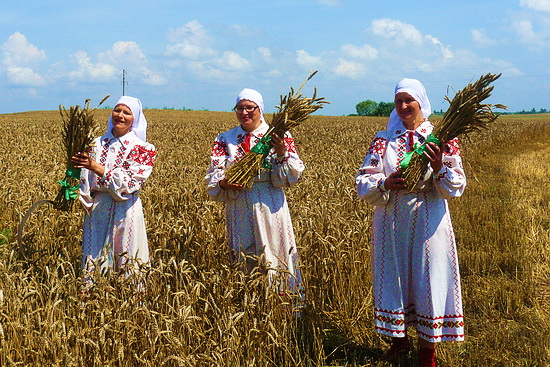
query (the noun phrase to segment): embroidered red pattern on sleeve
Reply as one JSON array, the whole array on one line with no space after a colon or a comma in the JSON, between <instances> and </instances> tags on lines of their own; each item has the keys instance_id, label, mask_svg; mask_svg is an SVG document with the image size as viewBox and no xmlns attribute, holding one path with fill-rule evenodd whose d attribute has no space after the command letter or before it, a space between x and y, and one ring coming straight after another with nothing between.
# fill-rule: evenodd
<instances>
[{"instance_id":1,"label":"embroidered red pattern on sleeve","mask_svg":"<svg viewBox=\"0 0 550 367\"><path fill-rule=\"evenodd\" d=\"M285 137L284 140L287 151L291 153L296 153L296 147L293 138Z\"/></svg>"},{"instance_id":2,"label":"embroidered red pattern on sleeve","mask_svg":"<svg viewBox=\"0 0 550 367\"><path fill-rule=\"evenodd\" d=\"M143 165L154 166L156 158L156 151L149 150L142 146L136 145L132 150L128 156L128 158L133 160L137 163Z\"/></svg>"},{"instance_id":3,"label":"embroidered red pattern on sleeve","mask_svg":"<svg viewBox=\"0 0 550 367\"><path fill-rule=\"evenodd\" d=\"M379 137L378 137L373 140L367 152L367 154L383 154L385 150L387 142L387 140L383 138Z\"/></svg>"},{"instance_id":4,"label":"embroidered red pattern on sleeve","mask_svg":"<svg viewBox=\"0 0 550 367\"><path fill-rule=\"evenodd\" d=\"M461 155L459 142L457 137L453 139L448 141L445 146L444 155L451 156L459 156Z\"/></svg>"},{"instance_id":5,"label":"embroidered red pattern on sleeve","mask_svg":"<svg viewBox=\"0 0 550 367\"><path fill-rule=\"evenodd\" d=\"M212 150L212 156L217 157L226 156L228 155L227 146L225 142L217 141L215 141Z\"/></svg>"}]
</instances>

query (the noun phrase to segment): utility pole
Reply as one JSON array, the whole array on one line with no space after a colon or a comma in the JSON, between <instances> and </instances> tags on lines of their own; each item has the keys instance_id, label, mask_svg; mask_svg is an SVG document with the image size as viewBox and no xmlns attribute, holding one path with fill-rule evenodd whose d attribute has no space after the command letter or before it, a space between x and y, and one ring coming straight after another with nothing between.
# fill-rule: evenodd
<instances>
[{"instance_id":1,"label":"utility pole","mask_svg":"<svg viewBox=\"0 0 550 367\"><path fill-rule=\"evenodd\" d=\"M126 79L126 73L125 69L123 69L122 74L122 94L124 97L125 93L125 85L127 84Z\"/></svg>"}]
</instances>

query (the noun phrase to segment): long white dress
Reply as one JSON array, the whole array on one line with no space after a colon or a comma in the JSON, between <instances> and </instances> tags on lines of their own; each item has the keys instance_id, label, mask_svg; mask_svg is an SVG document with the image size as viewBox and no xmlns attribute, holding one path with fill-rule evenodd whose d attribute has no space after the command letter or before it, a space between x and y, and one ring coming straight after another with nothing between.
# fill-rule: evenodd
<instances>
[{"instance_id":1,"label":"long white dress","mask_svg":"<svg viewBox=\"0 0 550 367\"><path fill-rule=\"evenodd\" d=\"M396 171L404 155L414 143L423 143L434 128L430 122L426 121L413 132L406 130L402 123L392 130L378 132L367 153L363 165L355 179L359 196L376 207L374 214L372 259L375 318L375 328L377 332L394 337L404 337L408 326L416 326L418 335L429 342L452 340L457 341L464 339L464 325L459 271L456 245L447 200L462 195L466 182L457 139L448 142L443 153L443 168L434 174L430 169L415 191L410 193L406 190L388 191L384 189L384 181L389 174Z\"/></svg>"},{"instance_id":2,"label":"long white dress","mask_svg":"<svg viewBox=\"0 0 550 367\"><path fill-rule=\"evenodd\" d=\"M266 159L266 163L271 165L271 169L263 169L255 179L252 188L239 191L221 189L218 183L224 177L225 169L245 155L245 151L254 147L269 129L267 123L263 122L256 130L250 133L245 132L240 125L228 131L218 135L214 143L211 155L211 163L205 178L208 192L214 200L226 203L226 228L228 244L240 260L245 255L265 256L265 261L271 269L270 274L274 275L277 269L283 274L288 273L284 287L294 292L299 292L301 277L297 265L298 256L293 228L286 198L283 188L295 185L300 179L305 166L297 154L293 138L288 131L284 138L287 151L287 156L277 158L273 148Z\"/></svg>"},{"instance_id":3,"label":"long white dress","mask_svg":"<svg viewBox=\"0 0 550 367\"><path fill-rule=\"evenodd\" d=\"M124 263L131 259L139 263L149 263L149 252L142 203L138 195L143 184L152 172L156 157L156 151L153 145L140 139L131 131L122 137L116 138L110 132L96 139L94 148L90 156L105 167L105 173L101 177L86 169L81 169L80 190L79 199L86 209L84 224L82 250L83 254L82 265L85 271L93 272L96 266L101 266L102 270L106 268L120 270Z\"/></svg>"}]
</instances>

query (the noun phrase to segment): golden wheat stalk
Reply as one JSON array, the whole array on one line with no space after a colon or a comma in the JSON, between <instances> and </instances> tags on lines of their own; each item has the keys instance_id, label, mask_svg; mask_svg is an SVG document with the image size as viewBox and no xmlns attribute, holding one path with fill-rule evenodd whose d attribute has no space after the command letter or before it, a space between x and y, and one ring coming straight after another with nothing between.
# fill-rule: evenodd
<instances>
[{"instance_id":1,"label":"golden wheat stalk","mask_svg":"<svg viewBox=\"0 0 550 367\"><path fill-rule=\"evenodd\" d=\"M86 100L83 109L79 105L71 106L68 111L64 106L60 105L59 110L63 122L62 135L62 139L65 150L66 167L65 178L59 181L61 186L53 204L55 209L66 211L70 210L73 202L78 196L77 192L79 187L80 170L74 168L70 158L77 153L89 151L98 132L98 125L94 118L94 111L110 96L108 95L100 101L97 107L90 109L90 99Z\"/></svg>"},{"instance_id":2,"label":"golden wheat stalk","mask_svg":"<svg viewBox=\"0 0 550 367\"><path fill-rule=\"evenodd\" d=\"M493 108L506 109L506 106L499 104L486 104L482 103L485 99L489 97L494 87L490 85L502 75L489 73L479 78L476 82L470 83L456 94L451 101L446 95L444 99L450 103L449 107L444 116L441 122L435 125L432 134L438 141L444 143L461 135L466 135L472 132L487 128L489 124L495 121L499 115L494 113ZM413 154L408 164L403 170L403 175L409 191L413 191L416 185L426 174L428 167L428 161L422 153L422 148L419 154Z\"/></svg>"},{"instance_id":3,"label":"golden wheat stalk","mask_svg":"<svg viewBox=\"0 0 550 367\"><path fill-rule=\"evenodd\" d=\"M228 168L225 174L229 183L240 185L249 188L253 185L254 179L263 167L263 163L271 148L271 135L275 134L281 137L290 129L305 121L311 114L330 102L321 97L317 97L317 91L314 87L314 92L312 97L304 97L301 93L302 87L318 72L314 70L296 91L291 87L289 92L286 96L280 95L280 104L275 107L279 110L273 115L272 121L265 135L252 150L246 153L243 158L238 161Z\"/></svg>"}]
</instances>

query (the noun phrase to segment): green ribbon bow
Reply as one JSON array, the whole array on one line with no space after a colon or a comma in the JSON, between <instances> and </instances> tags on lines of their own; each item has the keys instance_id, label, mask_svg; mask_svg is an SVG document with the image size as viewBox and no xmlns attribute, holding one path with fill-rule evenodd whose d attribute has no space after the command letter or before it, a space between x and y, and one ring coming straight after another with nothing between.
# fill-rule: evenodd
<instances>
[{"instance_id":1,"label":"green ribbon bow","mask_svg":"<svg viewBox=\"0 0 550 367\"><path fill-rule=\"evenodd\" d=\"M267 155L270 151L272 147L271 143L270 145L271 140L271 136L263 136L258 142L251 150L251 151L255 153Z\"/></svg>"},{"instance_id":2,"label":"green ribbon bow","mask_svg":"<svg viewBox=\"0 0 550 367\"><path fill-rule=\"evenodd\" d=\"M80 169L76 169L68 167L66 171L64 180L59 180L58 182L61 186L62 191L64 192L64 196L67 201L73 200L77 198L78 194L77 190L79 189L79 184L75 185L71 187L67 180L70 177L79 180L80 178Z\"/></svg>"},{"instance_id":3,"label":"green ribbon bow","mask_svg":"<svg viewBox=\"0 0 550 367\"><path fill-rule=\"evenodd\" d=\"M270 137L272 136L263 136L258 143L251 149L251 153L252 152L266 156L270 151L272 147L270 143L272 138ZM267 162L266 163L264 159L263 166L263 168L270 169L271 169L271 165Z\"/></svg>"},{"instance_id":4,"label":"green ribbon bow","mask_svg":"<svg viewBox=\"0 0 550 367\"><path fill-rule=\"evenodd\" d=\"M71 187L69 183L65 180L60 180L58 181L61 186L61 188L64 192L64 196L67 201L73 200L77 198L78 196L77 190L79 189L79 185L76 185Z\"/></svg>"},{"instance_id":5,"label":"green ribbon bow","mask_svg":"<svg viewBox=\"0 0 550 367\"><path fill-rule=\"evenodd\" d=\"M403 170L407 168L412 157L415 152L417 154L424 158L424 153L426 150L426 143L431 142L439 145L441 141L432 134L430 134L427 138L425 143L423 144L415 143L414 146L414 150L411 151L406 153L403 159L400 164L401 169L403 169Z\"/></svg>"},{"instance_id":6,"label":"green ribbon bow","mask_svg":"<svg viewBox=\"0 0 550 367\"><path fill-rule=\"evenodd\" d=\"M77 169L69 167L67 167L65 175L67 177L71 177L76 179L80 179L81 169Z\"/></svg>"}]
</instances>

